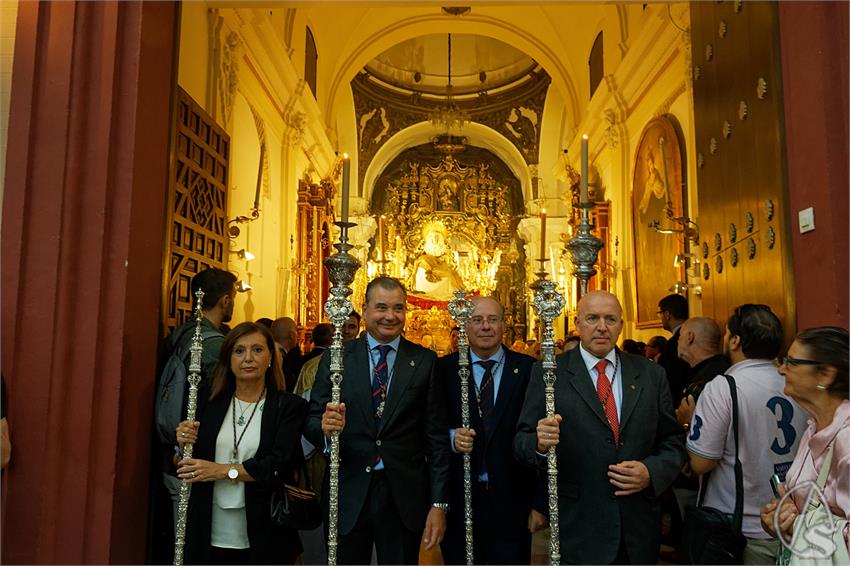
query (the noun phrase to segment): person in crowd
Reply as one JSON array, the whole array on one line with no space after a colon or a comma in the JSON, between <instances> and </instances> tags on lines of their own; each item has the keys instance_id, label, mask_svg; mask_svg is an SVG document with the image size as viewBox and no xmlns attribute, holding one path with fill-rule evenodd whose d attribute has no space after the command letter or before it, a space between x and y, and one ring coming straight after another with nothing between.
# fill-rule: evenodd
<instances>
[{"instance_id":1,"label":"person in crowd","mask_svg":"<svg viewBox=\"0 0 850 566\"><path fill-rule=\"evenodd\" d=\"M557 446L561 559L567 563L620 563L655 564L659 555L660 513L657 498L674 480L685 460L681 428L675 418L668 385L662 369L644 358L621 352L614 347L623 327L622 308L616 296L604 291L592 291L579 301L575 323L581 338L579 347L556 358L555 416L546 418L542 364L534 364L514 443L516 457L545 472L547 450Z\"/></svg>"},{"instance_id":2,"label":"person in crowd","mask_svg":"<svg viewBox=\"0 0 850 566\"><path fill-rule=\"evenodd\" d=\"M191 296L195 301L195 293L201 288L204 293L201 305L203 316L201 324L203 343L201 363L201 392L208 393L219 358L220 350L226 336L222 327L231 320L235 302L237 276L231 272L215 268L209 268L193 276L191 283ZM183 360L187 376L189 375L191 358L189 351L196 327L195 317L178 327L169 335L165 342L164 352L166 360L176 352L185 352ZM176 528L177 506L179 498L180 482L176 476L172 462L174 453L173 440L169 444L160 446L160 450L164 484L172 500L172 514ZM181 415L185 416L185 409L188 398L188 387L185 387L186 394Z\"/></svg>"},{"instance_id":3,"label":"person in crowd","mask_svg":"<svg viewBox=\"0 0 850 566\"><path fill-rule=\"evenodd\" d=\"M545 483L540 482L535 471L517 461L513 453L513 440L534 358L513 352L501 344L504 328L504 309L494 298L478 296L473 299L474 309L467 324L467 334L469 338L469 401L470 429L462 428L462 407L459 375L459 354L455 352L437 360L435 373L447 380L446 389L451 421L448 440L453 453L451 460L451 496L446 535L441 546L444 564L466 564L465 533L463 454L472 454L472 501L474 517L474 564L528 564L531 558L531 531L544 527L546 517L538 511L545 510ZM544 495L537 505L538 510L531 509L535 493Z\"/></svg>"},{"instance_id":4,"label":"person in crowd","mask_svg":"<svg viewBox=\"0 0 850 566\"><path fill-rule=\"evenodd\" d=\"M663 328L672 334L671 338L665 343L658 358L657 363L665 369L675 408L680 403L685 385L688 383L690 370L689 365L678 357L678 344L681 326L688 317L688 303L686 298L677 294L671 294L658 301L658 314L661 319Z\"/></svg>"},{"instance_id":5,"label":"person in crowd","mask_svg":"<svg viewBox=\"0 0 850 566\"><path fill-rule=\"evenodd\" d=\"M273 320L267 317L262 317L257 320L256 323L264 326L267 328L271 329L273 322Z\"/></svg>"},{"instance_id":6,"label":"person in crowd","mask_svg":"<svg viewBox=\"0 0 850 566\"><path fill-rule=\"evenodd\" d=\"M302 357L302 372L305 365L312 359L321 356L325 349L329 348L332 342L334 331L333 325L329 323L319 323L314 328L312 334L312 342L313 346L311 350Z\"/></svg>"},{"instance_id":7,"label":"person in crowd","mask_svg":"<svg viewBox=\"0 0 850 566\"><path fill-rule=\"evenodd\" d=\"M564 343L563 351L564 353L568 352L573 349L577 348L580 344L581 338L580 336L568 336Z\"/></svg>"},{"instance_id":8,"label":"person in crowd","mask_svg":"<svg viewBox=\"0 0 850 566\"><path fill-rule=\"evenodd\" d=\"M684 322L681 328L678 344L679 357L691 367L690 379L682 393L683 397L677 410L677 416L684 428L690 427L690 417L693 413L695 402L704 388L706 383L715 377L724 373L731 365L729 358L723 351L723 335L718 324L712 318L702 317L694 317Z\"/></svg>"},{"instance_id":9,"label":"person in crowd","mask_svg":"<svg viewBox=\"0 0 850 566\"><path fill-rule=\"evenodd\" d=\"M668 340L663 336L657 335L649 339L646 346L644 354L649 359L655 362L657 362Z\"/></svg>"},{"instance_id":10,"label":"person in crowd","mask_svg":"<svg viewBox=\"0 0 850 566\"><path fill-rule=\"evenodd\" d=\"M356 310L352 310L348 318L341 331L343 343L349 342L357 337L360 330L361 316Z\"/></svg>"},{"instance_id":11,"label":"person in crowd","mask_svg":"<svg viewBox=\"0 0 850 566\"><path fill-rule=\"evenodd\" d=\"M739 422L738 445L739 458L742 464L744 501L742 533L748 540L743 557L744 564L773 564L779 549L777 541L764 532L760 523L760 509L772 499L769 478L775 473L782 475L790 467L804 428L805 415L800 406L783 394L784 382L772 360L777 357L783 346L783 330L779 320L767 305L745 304L735 309L727 323L724 348L732 364L726 373L734 378L737 393ZM706 483L703 504L726 513L734 512L736 491L734 470L736 449L732 429L732 400L728 380L718 377L708 382L697 400L690 424L687 448L692 471L699 475L711 474ZM685 412L680 418L691 416Z\"/></svg>"},{"instance_id":12,"label":"person in crowd","mask_svg":"<svg viewBox=\"0 0 850 566\"><path fill-rule=\"evenodd\" d=\"M625 339L622 344L622 350L627 353L634 355L642 355L638 346L638 342L632 339Z\"/></svg>"},{"instance_id":13,"label":"person in crowd","mask_svg":"<svg viewBox=\"0 0 850 566\"><path fill-rule=\"evenodd\" d=\"M434 376L433 368L436 357L434 353L403 338L407 296L403 285L395 278L379 276L367 284L363 308L366 336L345 344L341 404L331 403L330 356L322 356L312 392L305 436L313 445L328 447L332 432L340 432L339 505L337 561L341 564L365 564L371 561L374 546L379 564L417 564L421 540L429 551L441 542L445 529L449 498L448 485L450 446L447 441L449 425L442 382Z\"/></svg>"},{"instance_id":14,"label":"person in crowd","mask_svg":"<svg viewBox=\"0 0 850 566\"><path fill-rule=\"evenodd\" d=\"M459 332L460 328L457 326L453 326L450 331L450 346L449 353L456 352L458 351L458 344Z\"/></svg>"},{"instance_id":15,"label":"person in crowd","mask_svg":"<svg viewBox=\"0 0 850 566\"><path fill-rule=\"evenodd\" d=\"M5 380L0 373L0 469L5 469L9 463L11 456L11 452L12 448L10 436L9 425L7 419L7 402Z\"/></svg>"},{"instance_id":16,"label":"person in crowd","mask_svg":"<svg viewBox=\"0 0 850 566\"><path fill-rule=\"evenodd\" d=\"M186 563L211 564L292 564L302 550L297 531L272 524L269 511L272 491L282 489L284 483L293 483L302 462L300 435L308 407L304 400L285 391L283 377L274 340L268 329L256 323L246 322L238 325L229 333L222 345L209 396L200 397L196 422L184 421L177 427L177 438L181 451L186 443L194 443L193 457L177 461L177 476L193 485L189 504L185 553Z\"/></svg>"},{"instance_id":17,"label":"person in crowd","mask_svg":"<svg viewBox=\"0 0 850 566\"><path fill-rule=\"evenodd\" d=\"M790 494L781 503L775 498L761 510L761 523L765 531L775 536L781 535L786 541L792 540L794 521L806 508L807 500L811 492L811 482L816 483L828 451L831 446L833 454L822 493L831 514L843 519L850 519L850 401L848 395L848 330L840 327L819 327L805 330L799 333L780 365L779 372L785 379L784 392L803 407L811 417L808 422L792 464L786 475L785 484ZM850 537L846 528L843 533L845 545L850 554ZM775 516L777 512L781 534L775 531Z\"/></svg>"},{"instance_id":18,"label":"person in crowd","mask_svg":"<svg viewBox=\"0 0 850 566\"><path fill-rule=\"evenodd\" d=\"M300 372L303 365L303 356L298 341L298 330L296 322L291 317L282 317L277 319L273 322L271 330L281 355L284 376L287 391L293 391Z\"/></svg>"}]
</instances>

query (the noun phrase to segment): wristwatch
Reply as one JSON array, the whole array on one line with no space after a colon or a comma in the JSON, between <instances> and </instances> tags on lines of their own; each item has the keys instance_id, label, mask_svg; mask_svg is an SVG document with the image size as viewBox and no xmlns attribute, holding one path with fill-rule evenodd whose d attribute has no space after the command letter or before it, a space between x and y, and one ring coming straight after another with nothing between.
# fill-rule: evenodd
<instances>
[{"instance_id":1,"label":"wristwatch","mask_svg":"<svg viewBox=\"0 0 850 566\"><path fill-rule=\"evenodd\" d=\"M448 503L432 503L432 507L435 508L442 510L444 512L448 512L450 507Z\"/></svg>"},{"instance_id":2,"label":"wristwatch","mask_svg":"<svg viewBox=\"0 0 850 566\"><path fill-rule=\"evenodd\" d=\"M231 465L231 466L228 471L227 475L231 482L235 483L235 482L238 478L239 474L238 470L235 465Z\"/></svg>"}]
</instances>

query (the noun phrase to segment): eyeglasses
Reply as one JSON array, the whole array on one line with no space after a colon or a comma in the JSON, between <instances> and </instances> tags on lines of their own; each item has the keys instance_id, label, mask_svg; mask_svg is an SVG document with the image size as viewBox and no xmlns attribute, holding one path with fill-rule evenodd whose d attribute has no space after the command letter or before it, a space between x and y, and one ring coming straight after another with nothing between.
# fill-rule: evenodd
<instances>
[{"instance_id":1,"label":"eyeglasses","mask_svg":"<svg viewBox=\"0 0 850 566\"><path fill-rule=\"evenodd\" d=\"M486 321L490 326L494 326L500 323L502 319L500 317L494 316L485 317L479 316L474 316L469 319L469 324L472 326L481 326Z\"/></svg>"},{"instance_id":2,"label":"eyeglasses","mask_svg":"<svg viewBox=\"0 0 850 566\"><path fill-rule=\"evenodd\" d=\"M779 358L780 365L796 366L805 365L821 365L821 362L813 360L795 358L788 356L783 357Z\"/></svg>"}]
</instances>

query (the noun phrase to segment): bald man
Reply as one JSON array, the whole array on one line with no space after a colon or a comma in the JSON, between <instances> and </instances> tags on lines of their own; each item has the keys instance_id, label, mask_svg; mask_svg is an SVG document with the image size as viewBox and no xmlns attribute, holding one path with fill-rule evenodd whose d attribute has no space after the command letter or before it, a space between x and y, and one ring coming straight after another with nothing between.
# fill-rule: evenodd
<instances>
[{"instance_id":1,"label":"bald man","mask_svg":"<svg viewBox=\"0 0 850 566\"><path fill-rule=\"evenodd\" d=\"M692 368L690 379L683 393L683 403L690 394L696 399L706 383L718 375L725 373L730 366L730 362L727 356L722 353L722 332L719 326L713 319L705 317L693 317L683 323L680 329L680 336L678 344L678 356Z\"/></svg>"},{"instance_id":2,"label":"bald man","mask_svg":"<svg viewBox=\"0 0 850 566\"><path fill-rule=\"evenodd\" d=\"M602 291L594 291L584 296L578 305L575 323L581 338L579 347L556 357L555 416L546 419L541 363L534 364L514 444L516 456L523 461L542 470L546 470L546 452L553 446L557 449L561 559L565 563L657 564L660 541L660 505L657 498L672 484L685 460L684 439L675 417L669 388L663 368L644 358L619 351L615 345L623 327L622 308L615 295Z\"/></svg>"}]
</instances>

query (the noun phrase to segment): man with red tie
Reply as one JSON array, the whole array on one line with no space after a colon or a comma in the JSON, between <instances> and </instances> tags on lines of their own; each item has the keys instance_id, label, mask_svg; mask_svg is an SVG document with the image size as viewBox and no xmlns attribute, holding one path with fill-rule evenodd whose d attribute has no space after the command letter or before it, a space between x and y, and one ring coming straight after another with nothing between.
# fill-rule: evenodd
<instances>
[{"instance_id":1,"label":"man with red tie","mask_svg":"<svg viewBox=\"0 0 850 566\"><path fill-rule=\"evenodd\" d=\"M575 323L581 338L579 347L556 357L555 416L546 419L542 370L539 362L533 369L514 445L517 457L529 464L546 470L546 453L551 446L557 446L561 560L566 563L590 563L649 564L657 562L660 540L660 505L657 498L676 478L685 460L681 427L676 420L668 384L663 369L645 358L624 353L614 346L623 328L622 307L614 294L594 290L579 301Z\"/></svg>"}]
</instances>

